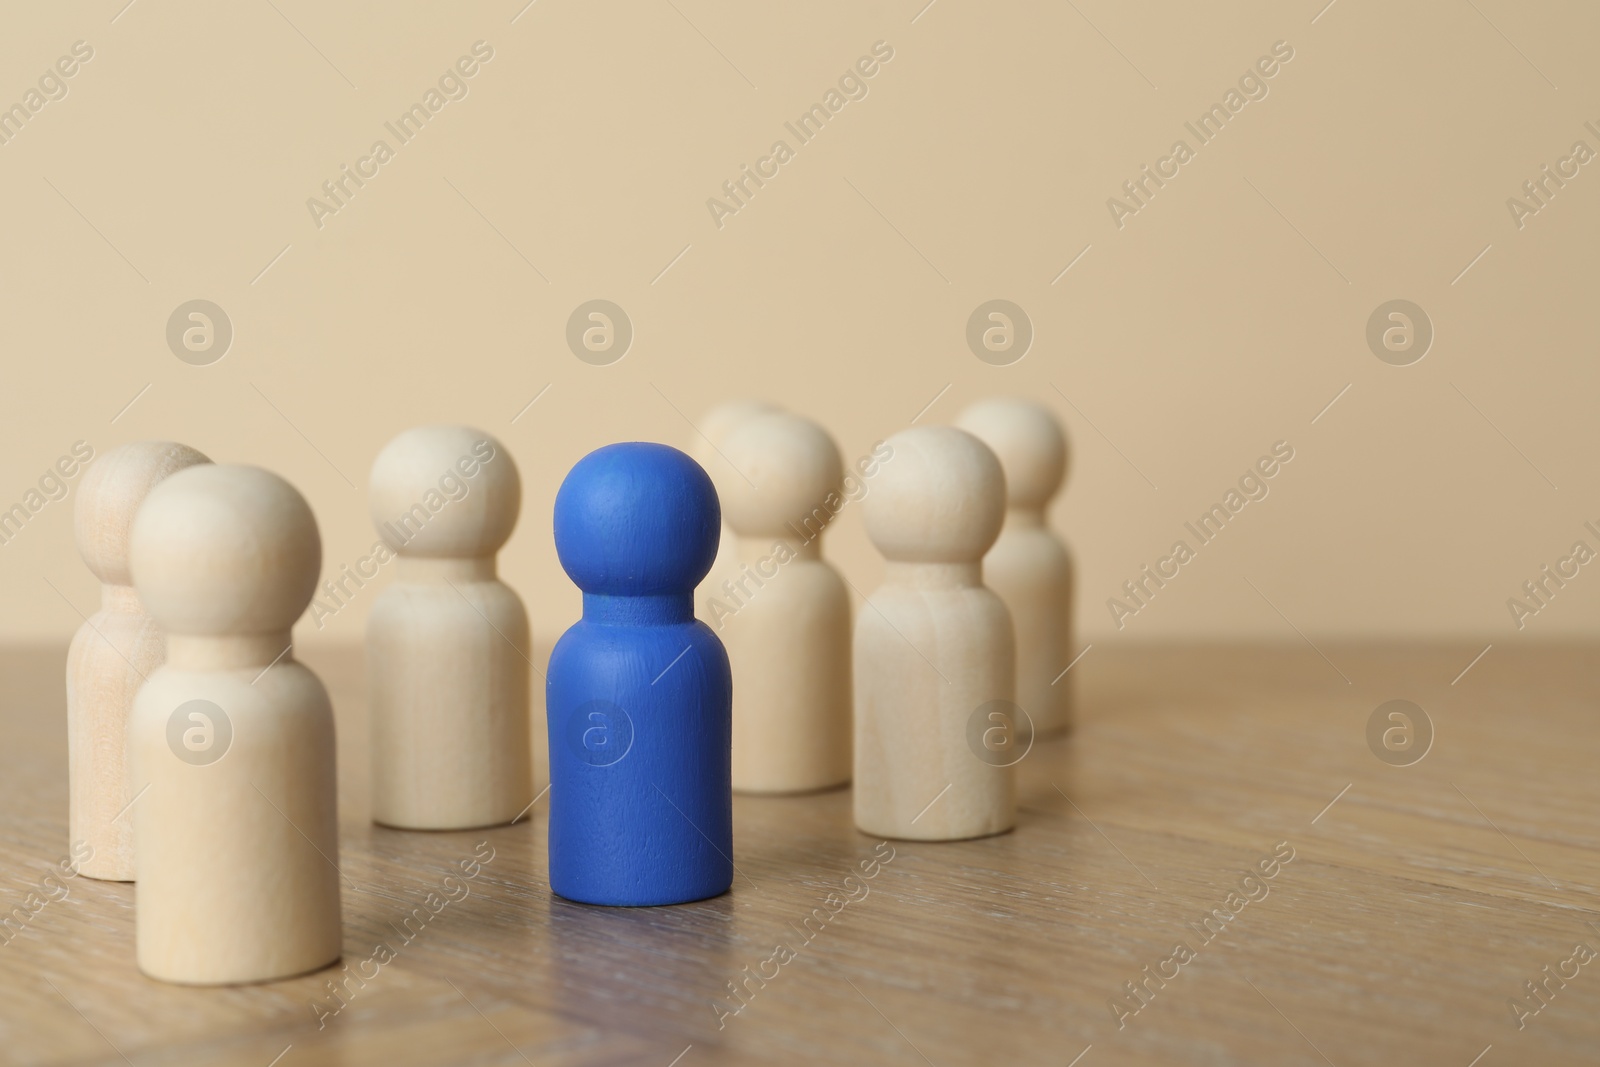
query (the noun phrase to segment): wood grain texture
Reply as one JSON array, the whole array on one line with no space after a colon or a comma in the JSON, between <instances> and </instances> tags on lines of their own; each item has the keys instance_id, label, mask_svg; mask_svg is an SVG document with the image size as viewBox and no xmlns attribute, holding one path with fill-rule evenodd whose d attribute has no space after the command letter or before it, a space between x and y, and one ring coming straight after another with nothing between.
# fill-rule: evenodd
<instances>
[{"instance_id":1,"label":"wood grain texture","mask_svg":"<svg viewBox=\"0 0 1600 1067\"><path fill-rule=\"evenodd\" d=\"M683 1067L711 1064L1056 1065L1113 1065L1439 1065L1491 1067L1593 1064L1600 1053L1600 975L1586 966L1519 1032L1506 1002L1581 939L1600 949L1600 858L1597 679L1591 647L1496 646L1452 687L1481 646L1374 648L1322 645L1349 683L1307 647L1094 648L1075 668L1081 702L1074 736L1041 743L1018 765L1020 812L1014 833L960 843L891 843L895 856L720 1031L711 1004L804 922L879 845L852 828L849 790L787 798L734 798L736 882L728 895L688 906L630 911L582 907L552 897L545 878L545 798L518 825L457 833L405 833L370 824L364 670L360 648L308 650L303 657L329 686L337 713L344 904L344 963L359 968L395 927L487 840L495 857L319 1031L312 1004L341 969L257 987L192 989L149 981L133 965L132 886L76 878L0 943L0 1062L124 1065L113 1044L138 1065L208 1064L264 1067L292 1044L277 1067L346 1064L638 1064ZM0 906L14 910L68 851L61 648L0 651L0 804ZM1119 1031L1106 1002L1160 960L1281 840L1296 853L1254 902ZM1432 752L1408 769L1383 765L1367 749L1364 726L1376 705L1398 695L1421 704L1437 728Z\"/></svg>"}]
</instances>

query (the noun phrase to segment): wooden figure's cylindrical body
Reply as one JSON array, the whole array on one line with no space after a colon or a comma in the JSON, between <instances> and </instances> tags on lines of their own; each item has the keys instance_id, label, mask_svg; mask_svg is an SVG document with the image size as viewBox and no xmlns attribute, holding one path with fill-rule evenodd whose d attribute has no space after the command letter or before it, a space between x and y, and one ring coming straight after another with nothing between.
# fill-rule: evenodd
<instances>
[{"instance_id":1,"label":"wooden figure's cylindrical body","mask_svg":"<svg viewBox=\"0 0 1600 1067\"><path fill-rule=\"evenodd\" d=\"M67 714L69 770L69 839L93 851L79 867L80 874L99 879L129 881L136 876L126 748L127 723L135 696L146 677L164 661L164 644L157 624L144 613L131 586L107 586L103 588L102 607L78 629L69 648L67 664Z\"/></svg>"},{"instance_id":2,"label":"wooden figure's cylindrical body","mask_svg":"<svg viewBox=\"0 0 1600 1067\"><path fill-rule=\"evenodd\" d=\"M128 727L137 868L135 904L137 957L141 971L157 979L184 984L225 984L270 981L312 970L338 960L341 949L338 831L334 719L321 681L293 657L291 627L309 602L320 568L321 548L315 519L301 494L279 477L257 467L203 465L177 473L150 492L133 525L130 553L131 575L142 602L167 636L167 660L140 689Z\"/></svg>"},{"instance_id":3,"label":"wooden figure's cylindrical body","mask_svg":"<svg viewBox=\"0 0 1600 1067\"><path fill-rule=\"evenodd\" d=\"M974 715L988 728L990 706L1005 714L1014 690L1012 625L1005 604L980 582L978 565L890 563L886 567L886 580L858 616L853 650L858 663L874 665L857 672L855 686L856 742L855 810L858 829L882 837L918 840L958 840L1004 832L1015 825L1015 787L1012 767L984 761L973 751Z\"/></svg>"},{"instance_id":4,"label":"wooden figure's cylindrical body","mask_svg":"<svg viewBox=\"0 0 1600 1067\"><path fill-rule=\"evenodd\" d=\"M585 617L564 634L551 655L547 693L551 779L549 837L551 889L561 896L586 903L629 906L675 903L715 896L728 890L732 880L731 745L731 676L725 650L705 625L693 619L688 595L672 599L585 597Z\"/></svg>"},{"instance_id":5,"label":"wooden figure's cylindrical body","mask_svg":"<svg viewBox=\"0 0 1600 1067\"><path fill-rule=\"evenodd\" d=\"M706 473L685 454L662 445L632 443L607 446L583 458L564 479L555 504L555 543L563 567L584 593L584 617L564 634L552 652L545 689L550 759L549 875L552 891L571 900L601 905L640 906L688 902L727 892L733 877L731 774L731 675L725 650L710 628L693 618L691 595L715 556L720 519L715 492Z\"/></svg>"},{"instance_id":6,"label":"wooden figure's cylindrical body","mask_svg":"<svg viewBox=\"0 0 1600 1067\"><path fill-rule=\"evenodd\" d=\"M726 646L734 674L732 784L736 792L777 794L803 792L843 785L851 778L851 613L846 587L836 571L822 559L815 544L799 548L782 541L786 554L745 538L738 555L747 570L772 575L717 631ZM779 566L773 561L780 556L788 560Z\"/></svg>"},{"instance_id":7,"label":"wooden figure's cylindrical body","mask_svg":"<svg viewBox=\"0 0 1600 1067\"><path fill-rule=\"evenodd\" d=\"M171 661L154 672L137 697L130 732L134 790L144 790L132 810L139 845L136 899L138 966L148 976L183 984L225 984L267 981L312 971L338 959L341 943L334 721L327 695L317 676L287 655L264 674L260 673L290 638L287 632L271 652L267 641L235 667L221 670L216 659L202 658L205 669L188 669ZM175 752L171 725L175 711L179 715ZM208 761L217 746L227 746L220 758Z\"/></svg>"},{"instance_id":8,"label":"wooden figure's cylindrical body","mask_svg":"<svg viewBox=\"0 0 1600 1067\"><path fill-rule=\"evenodd\" d=\"M128 561L128 537L139 506L155 485L180 469L211 462L201 452L168 440L118 445L98 458L83 475L75 505L75 538L81 557L102 583L102 607L77 630L69 649L66 673L67 730L69 759L69 838L74 854L84 853L78 872L92 878L127 881L135 877L134 837L126 741L127 723L138 688L165 657L161 630L145 611L132 587ZM88 458L77 450L62 463Z\"/></svg>"},{"instance_id":9,"label":"wooden figure's cylindrical body","mask_svg":"<svg viewBox=\"0 0 1600 1067\"><path fill-rule=\"evenodd\" d=\"M377 823L408 829L454 830L508 823L524 813L533 800L529 673L532 650L527 612L517 594L497 578L495 555L515 527L520 505L520 475L507 449L490 435L464 426L422 426L400 433L378 455L370 477L370 512L381 538L399 558L395 581L374 601L367 625L373 816Z\"/></svg>"},{"instance_id":10,"label":"wooden figure's cylindrical body","mask_svg":"<svg viewBox=\"0 0 1600 1067\"><path fill-rule=\"evenodd\" d=\"M888 439L890 455L863 505L868 535L886 558L885 581L858 616L855 638L855 823L864 833L922 840L957 840L1007 831L1015 824L1014 766L1031 744L1015 706L1015 645L1010 615L1001 599L982 584L982 558L1000 533L1007 491L998 459L980 440L963 431L945 427L914 427Z\"/></svg>"},{"instance_id":11,"label":"wooden figure's cylindrical body","mask_svg":"<svg viewBox=\"0 0 1600 1067\"><path fill-rule=\"evenodd\" d=\"M528 661L520 650L532 650L527 613L516 593L495 577L492 559L479 567L447 561L400 559L397 579L374 600L367 624L367 641L374 822L409 829L457 829L504 824L516 818L532 800Z\"/></svg>"},{"instance_id":12,"label":"wooden figure's cylindrical body","mask_svg":"<svg viewBox=\"0 0 1600 1067\"><path fill-rule=\"evenodd\" d=\"M1040 513L1015 509L1009 512L1001 534L983 560L983 581L1003 600L1011 614L1017 639L1017 703L1030 715L1036 735L1043 737L1071 730L1073 685L1070 674L1062 674L1074 655L1071 625L1073 578L1071 558L1059 538L1044 525Z\"/></svg>"}]
</instances>

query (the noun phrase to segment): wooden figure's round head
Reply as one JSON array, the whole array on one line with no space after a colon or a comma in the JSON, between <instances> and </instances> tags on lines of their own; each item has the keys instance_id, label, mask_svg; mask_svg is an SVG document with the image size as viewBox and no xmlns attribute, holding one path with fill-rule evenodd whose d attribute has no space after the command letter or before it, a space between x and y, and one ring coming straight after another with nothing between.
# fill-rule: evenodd
<instances>
[{"instance_id":1,"label":"wooden figure's round head","mask_svg":"<svg viewBox=\"0 0 1600 1067\"><path fill-rule=\"evenodd\" d=\"M91 572L104 583L130 586L129 559L129 539L135 516L153 487L173 474L188 467L212 462L192 447L169 441L148 441L121 445L99 456L83 474L74 507L75 538L78 551Z\"/></svg>"},{"instance_id":2,"label":"wooden figure's round head","mask_svg":"<svg viewBox=\"0 0 1600 1067\"><path fill-rule=\"evenodd\" d=\"M508 450L494 436L466 426L431 425L407 429L389 442L374 461L369 480L369 514L382 539L401 556L430 558L479 558L493 555L508 541L519 516L521 500L520 475Z\"/></svg>"},{"instance_id":3,"label":"wooden figure's round head","mask_svg":"<svg viewBox=\"0 0 1600 1067\"><path fill-rule=\"evenodd\" d=\"M726 522L741 537L793 536L793 530L815 532L825 525L835 511L824 505L829 494L838 494L843 482L843 466L839 450L826 430L810 419L786 412L771 412L751 417L730 430L720 443L727 473L713 478Z\"/></svg>"},{"instance_id":4,"label":"wooden figure's round head","mask_svg":"<svg viewBox=\"0 0 1600 1067\"><path fill-rule=\"evenodd\" d=\"M996 540L1004 519L1006 496L1004 473L994 453L972 434L951 427L931 426L907 429L888 439L890 451L862 504L868 536L887 560L902 562L977 563Z\"/></svg>"},{"instance_id":5,"label":"wooden figure's round head","mask_svg":"<svg viewBox=\"0 0 1600 1067\"><path fill-rule=\"evenodd\" d=\"M1066 437L1055 415L1043 405L1021 399L995 398L978 402L965 409L954 424L979 438L996 454L1004 471L1010 506L1016 508L1043 509L1059 490L1066 473L1068 453Z\"/></svg>"},{"instance_id":6,"label":"wooden figure's round head","mask_svg":"<svg viewBox=\"0 0 1600 1067\"><path fill-rule=\"evenodd\" d=\"M767 402L754 400L740 400L727 402L712 408L703 415L691 440L688 454L709 473L720 487L720 475L726 471L728 464L722 457L724 440L731 431L753 418L783 410Z\"/></svg>"},{"instance_id":7,"label":"wooden figure's round head","mask_svg":"<svg viewBox=\"0 0 1600 1067\"><path fill-rule=\"evenodd\" d=\"M686 454L667 445L634 442L608 445L588 454L571 469L558 491L554 507L554 537L559 560L566 573L586 593L615 596L649 596L691 592L712 566L720 537L720 510L716 492L708 474Z\"/></svg>"},{"instance_id":8,"label":"wooden figure's round head","mask_svg":"<svg viewBox=\"0 0 1600 1067\"><path fill-rule=\"evenodd\" d=\"M321 547L317 524L307 502L295 488L274 473L252 466L206 464L182 470L154 487L141 507L132 527L130 560L133 583L146 610L168 634L217 636L278 633L290 629L311 599L320 570Z\"/></svg>"}]
</instances>

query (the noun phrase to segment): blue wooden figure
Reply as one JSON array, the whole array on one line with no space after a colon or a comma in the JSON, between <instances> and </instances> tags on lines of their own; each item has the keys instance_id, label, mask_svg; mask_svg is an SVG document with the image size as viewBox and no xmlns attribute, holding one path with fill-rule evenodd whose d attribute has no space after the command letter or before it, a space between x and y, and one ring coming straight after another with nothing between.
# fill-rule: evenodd
<instances>
[{"instance_id":1,"label":"blue wooden figure","mask_svg":"<svg viewBox=\"0 0 1600 1067\"><path fill-rule=\"evenodd\" d=\"M549 874L552 891L573 901L614 906L664 905L704 899L728 891L732 880L731 739L731 674L725 648L710 628L693 618L692 592L713 564L720 531L720 506L710 478L690 457L672 447L649 443L619 443L600 448L580 460L563 480L554 505L554 537L561 566L583 591L583 618L566 631L552 653L546 678L550 765Z\"/></svg>"}]
</instances>

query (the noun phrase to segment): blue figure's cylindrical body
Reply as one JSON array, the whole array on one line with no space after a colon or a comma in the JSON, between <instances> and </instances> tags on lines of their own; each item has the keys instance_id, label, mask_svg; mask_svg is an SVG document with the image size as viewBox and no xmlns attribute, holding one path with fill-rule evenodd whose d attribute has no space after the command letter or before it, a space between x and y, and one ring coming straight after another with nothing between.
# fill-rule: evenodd
<instances>
[{"instance_id":1,"label":"blue figure's cylindrical body","mask_svg":"<svg viewBox=\"0 0 1600 1067\"><path fill-rule=\"evenodd\" d=\"M552 653L547 678L550 773L549 871L552 891L569 899L594 904L634 906L682 903L727 892L732 880L731 745L731 675L725 650L712 630L692 617L693 588L712 566L720 528L720 510L709 477L688 456L664 445L633 443L607 446L580 460L564 481L555 504L555 539L562 566L584 592L584 618L565 633Z\"/></svg>"}]
</instances>

